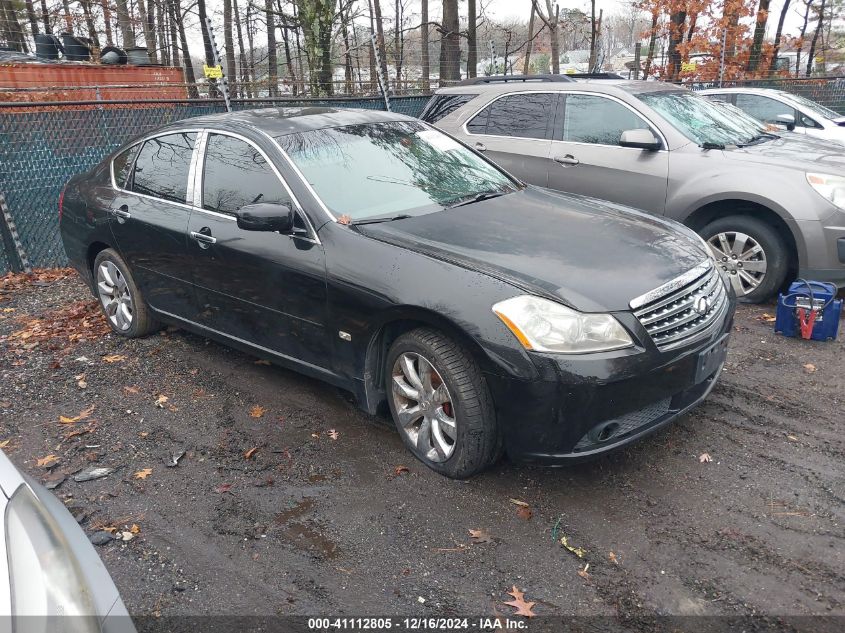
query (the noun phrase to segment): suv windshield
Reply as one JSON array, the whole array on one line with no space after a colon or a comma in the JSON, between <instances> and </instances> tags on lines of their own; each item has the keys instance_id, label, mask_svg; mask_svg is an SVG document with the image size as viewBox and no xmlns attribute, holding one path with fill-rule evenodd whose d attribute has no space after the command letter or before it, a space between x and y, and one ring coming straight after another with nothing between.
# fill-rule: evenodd
<instances>
[{"instance_id":1,"label":"suv windshield","mask_svg":"<svg viewBox=\"0 0 845 633\"><path fill-rule=\"evenodd\" d=\"M667 91L661 92L638 94L637 97L660 114L686 137L700 145L743 145L754 142L767 134L765 126L736 108L729 109L706 98L687 91Z\"/></svg>"},{"instance_id":2,"label":"suv windshield","mask_svg":"<svg viewBox=\"0 0 845 633\"><path fill-rule=\"evenodd\" d=\"M338 216L346 216L353 222L374 218L394 218L429 213L465 202L515 191L520 185L498 169L448 136L415 121L396 121L320 129L282 136L277 139L328 209Z\"/></svg>"}]
</instances>

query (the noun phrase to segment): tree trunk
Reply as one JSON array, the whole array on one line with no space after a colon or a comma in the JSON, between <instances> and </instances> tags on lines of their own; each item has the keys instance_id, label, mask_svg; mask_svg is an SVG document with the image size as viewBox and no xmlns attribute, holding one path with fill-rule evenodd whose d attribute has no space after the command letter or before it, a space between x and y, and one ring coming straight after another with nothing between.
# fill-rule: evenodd
<instances>
[{"instance_id":1,"label":"tree trunk","mask_svg":"<svg viewBox=\"0 0 845 633\"><path fill-rule=\"evenodd\" d=\"M790 5L790 0L784 0L784 4L781 11L775 36L773 46L773 51L770 66L770 72L776 68L777 61L782 35L784 24Z\"/></svg>"},{"instance_id":2,"label":"tree trunk","mask_svg":"<svg viewBox=\"0 0 845 633\"><path fill-rule=\"evenodd\" d=\"M654 57L657 35L657 29L660 12L656 10L652 12L652 18L649 45L645 65L643 71L643 79L646 80L650 72Z\"/></svg>"},{"instance_id":3,"label":"tree trunk","mask_svg":"<svg viewBox=\"0 0 845 633\"><path fill-rule=\"evenodd\" d=\"M808 60L806 68L806 76L811 77L816 48L818 41L819 35L823 28L824 16L824 12L826 4L826 0L822 0L820 5L818 22L813 36L808 54Z\"/></svg>"},{"instance_id":4,"label":"tree trunk","mask_svg":"<svg viewBox=\"0 0 845 633\"><path fill-rule=\"evenodd\" d=\"M269 96L274 97L278 96L278 66L276 49L275 24L275 19L272 0L265 0L265 15L267 27L268 70L268 92Z\"/></svg>"},{"instance_id":5,"label":"tree trunk","mask_svg":"<svg viewBox=\"0 0 845 633\"><path fill-rule=\"evenodd\" d=\"M250 86L248 94L249 97L257 96L254 84L256 80L255 65L254 31L254 22L252 18L254 6L250 0L247 0L246 15L246 28L247 40L249 48L249 66Z\"/></svg>"},{"instance_id":6,"label":"tree trunk","mask_svg":"<svg viewBox=\"0 0 845 633\"><path fill-rule=\"evenodd\" d=\"M348 12L345 16L342 12L340 16L342 35L344 46L344 66L345 94L352 95L354 91L354 72L351 51L351 46L348 27L348 21L349 17Z\"/></svg>"},{"instance_id":7,"label":"tree trunk","mask_svg":"<svg viewBox=\"0 0 845 633\"><path fill-rule=\"evenodd\" d=\"M0 3L0 27L0 33L5 32L5 38L8 45L12 49L22 53L28 52L28 48L23 29L18 21L14 6L11 0L2 0Z\"/></svg>"},{"instance_id":8,"label":"tree trunk","mask_svg":"<svg viewBox=\"0 0 845 633\"><path fill-rule=\"evenodd\" d=\"M73 23L69 4L69 0L62 0L63 15L65 22L66 28L66 32L73 34Z\"/></svg>"},{"instance_id":9,"label":"tree trunk","mask_svg":"<svg viewBox=\"0 0 845 633\"><path fill-rule=\"evenodd\" d=\"M477 13L476 0L468 0L468 17L467 40L467 60L466 65L468 77L475 77L477 73L478 56L477 33Z\"/></svg>"},{"instance_id":10,"label":"tree trunk","mask_svg":"<svg viewBox=\"0 0 845 633\"><path fill-rule=\"evenodd\" d=\"M443 0L441 35L440 76L441 85L449 85L443 82L450 82L459 81L461 77L460 70L460 26L457 0Z\"/></svg>"},{"instance_id":11,"label":"tree trunk","mask_svg":"<svg viewBox=\"0 0 845 633\"><path fill-rule=\"evenodd\" d=\"M238 96L237 79L232 20L232 0L223 0L223 22L226 72L227 82L229 86L230 94L236 97Z\"/></svg>"},{"instance_id":12,"label":"tree trunk","mask_svg":"<svg viewBox=\"0 0 845 633\"><path fill-rule=\"evenodd\" d=\"M813 0L805 0L805 9L802 26L799 32L800 32L799 38L800 44L796 51L796 59L795 76L798 77L800 73L801 57L801 53L803 49L804 40L809 21L809 15Z\"/></svg>"},{"instance_id":13,"label":"tree trunk","mask_svg":"<svg viewBox=\"0 0 845 633\"><path fill-rule=\"evenodd\" d=\"M27 16L30 26L31 33L34 38L39 32L38 23L33 4L33 0L25 0L25 4Z\"/></svg>"},{"instance_id":14,"label":"tree trunk","mask_svg":"<svg viewBox=\"0 0 845 633\"><path fill-rule=\"evenodd\" d=\"M157 31L157 39L160 50L162 63L167 66L171 66L170 44L166 35L168 21L162 5L162 0L153 0L153 5L155 12L154 18Z\"/></svg>"},{"instance_id":15,"label":"tree trunk","mask_svg":"<svg viewBox=\"0 0 845 633\"><path fill-rule=\"evenodd\" d=\"M389 90L389 80L386 55L380 0L372 0L372 12L374 17L377 48L379 60L379 66L385 90Z\"/></svg>"},{"instance_id":16,"label":"tree trunk","mask_svg":"<svg viewBox=\"0 0 845 633\"><path fill-rule=\"evenodd\" d=\"M683 41L684 26L687 14L685 10L678 10L670 16L670 27L669 40L667 50L667 67L666 74L671 82L677 81L681 68L681 53L677 46Z\"/></svg>"},{"instance_id":17,"label":"tree trunk","mask_svg":"<svg viewBox=\"0 0 845 633\"><path fill-rule=\"evenodd\" d=\"M91 0L80 0L80 4L82 8L83 12L89 39L90 39L94 48L98 50L101 48L93 15L91 9Z\"/></svg>"},{"instance_id":18,"label":"tree trunk","mask_svg":"<svg viewBox=\"0 0 845 633\"><path fill-rule=\"evenodd\" d=\"M290 46L290 31L292 27L287 23L287 18L283 12L280 18L283 39L283 43L288 71L292 86L292 91L295 97L299 92L297 73L293 63Z\"/></svg>"},{"instance_id":19,"label":"tree trunk","mask_svg":"<svg viewBox=\"0 0 845 633\"><path fill-rule=\"evenodd\" d=\"M523 75L528 75L530 72L530 61L533 45L533 36L535 16L535 6L532 1L531 11L528 26L528 40L526 46L526 50L523 67Z\"/></svg>"},{"instance_id":20,"label":"tree trunk","mask_svg":"<svg viewBox=\"0 0 845 633\"><path fill-rule=\"evenodd\" d=\"M420 35L421 47L421 60L422 90L426 92L430 91L430 70L429 47L429 27L428 4L428 0L421 0L421 31Z\"/></svg>"},{"instance_id":21,"label":"tree trunk","mask_svg":"<svg viewBox=\"0 0 845 633\"><path fill-rule=\"evenodd\" d=\"M121 32L123 48L132 48L136 46L135 35L132 26L128 7L127 0L116 0L116 10L118 25Z\"/></svg>"},{"instance_id":22,"label":"tree trunk","mask_svg":"<svg viewBox=\"0 0 845 633\"><path fill-rule=\"evenodd\" d=\"M207 25L207 13L206 0L198 0L196 5L200 24L199 26L202 36L205 60L207 66L215 66L215 57L208 26ZM209 98L217 98L221 96L218 89L216 79L207 78L208 94Z\"/></svg>"},{"instance_id":23,"label":"tree trunk","mask_svg":"<svg viewBox=\"0 0 845 633\"><path fill-rule=\"evenodd\" d=\"M44 30L45 34L52 34L52 29L50 23L49 12L46 0L40 0L40 9L42 22L44 26ZM110 27L106 21L107 27L107 32L110 32ZM108 0L102 0L105 2Z\"/></svg>"},{"instance_id":24,"label":"tree trunk","mask_svg":"<svg viewBox=\"0 0 845 633\"><path fill-rule=\"evenodd\" d=\"M100 0L100 4L102 8L104 25L106 37L106 44L110 46L114 46L114 41L112 27L112 17L110 7L109 0ZM46 4L46 0L41 0L42 6L42 10L44 14L45 26L48 20ZM47 30L48 33L52 31Z\"/></svg>"},{"instance_id":25,"label":"tree trunk","mask_svg":"<svg viewBox=\"0 0 845 633\"><path fill-rule=\"evenodd\" d=\"M149 55L153 64L158 62L156 47L155 33L152 27L152 23L148 14L147 5L143 0L137 0L137 5L140 16L145 44ZM152 9L152 4L149 8Z\"/></svg>"},{"instance_id":26,"label":"tree trunk","mask_svg":"<svg viewBox=\"0 0 845 633\"><path fill-rule=\"evenodd\" d=\"M368 4L370 21L370 29L371 41L368 47L369 55L369 65L370 87L370 91L375 93L378 88L374 45L372 43L372 39L375 35L375 22L372 5L372 0L368 0Z\"/></svg>"},{"instance_id":27,"label":"tree trunk","mask_svg":"<svg viewBox=\"0 0 845 633\"><path fill-rule=\"evenodd\" d=\"M190 98L197 98L199 97L193 65L191 58L184 26L184 21L179 0L169 0L169 5L171 14L171 18L176 24L179 36L182 62L184 70L185 82L188 86L188 94Z\"/></svg>"},{"instance_id":28,"label":"tree trunk","mask_svg":"<svg viewBox=\"0 0 845 633\"><path fill-rule=\"evenodd\" d=\"M755 73L761 65L762 48L769 12L770 0L759 0L759 4L753 38L748 61L747 68L748 73Z\"/></svg>"},{"instance_id":29,"label":"tree trunk","mask_svg":"<svg viewBox=\"0 0 845 633\"><path fill-rule=\"evenodd\" d=\"M171 63L175 66L181 65L180 53L178 37L177 22L169 5L169 0L162 0L163 3L166 3L164 7L167 11L168 17L168 22L170 33L171 51Z\"/></svg>"},{"instance_id":30,"label":"tree trunk","mask_svg":"<svg viewBox=\"0 0 845 633\"><path fill-rule=\"evenodd\" d=\"M591 23L590 46L589 62L588 67L588 72L593 72L595 67L596 59L597 28L596 15L596 0L591 0Z\"/></svg>"},{"instance_id":31,"label":"tree trunk","mask_svg":"<svg viewBox=\"0 0 845 633\"><path fill-rule=\"evenodd\" d=\"M553 74L560 74L560 68L559 23L559 5L556 4L553 11L551 0L545 0L549 18L545 21L550 31L551 67Z\"/></svg>"},{"instance_id":32,"label":"tree trunk","mask_svg":"<svg viewBox=\"0 0 845 633\"><path fill-rule=\"evenodd\" d=\"M232 0L232 5L238 43L238 62L240 66L240 74L241 82L240 97L251 97L250 76L246 61L246 53L244 43L241 21L237 0Z\"/></svg>"}]
</instances>

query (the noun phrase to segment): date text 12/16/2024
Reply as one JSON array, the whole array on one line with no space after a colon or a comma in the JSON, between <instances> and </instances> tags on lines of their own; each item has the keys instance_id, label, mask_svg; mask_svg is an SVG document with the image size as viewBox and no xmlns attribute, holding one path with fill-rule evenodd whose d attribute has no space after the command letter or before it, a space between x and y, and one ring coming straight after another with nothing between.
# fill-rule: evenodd
<instances>
[{"instance_id":1,"label":"date text 12/16/2024","mask_svg":"<svg viewBox=\"0 0 845 633\"><path fill-rule=\"evenodd\" d=\"M439 631L462 630L487 631L512 630L524 630L528 628L527 620L500 617L484 616L486 617L469 618L383 617L372 617L312 618L308 619L308 630L326 632L342 630L352 631L381 630L408 631Z\"/></svg>"}]
</instances>

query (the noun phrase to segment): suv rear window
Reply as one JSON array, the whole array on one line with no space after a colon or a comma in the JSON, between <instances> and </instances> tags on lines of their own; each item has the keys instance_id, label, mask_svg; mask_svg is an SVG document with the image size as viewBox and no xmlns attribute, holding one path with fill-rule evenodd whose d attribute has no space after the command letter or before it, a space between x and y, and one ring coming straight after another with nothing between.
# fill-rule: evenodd
<instances>
[{"instance_id":1,"label":"suv rear window","mask_svg":"<svg viewBox=\"0 0 845 633\"><path fill-rule=\"evenodd\" d=\"M477 96L476 94L444 94L440 95L434 95L427 103L420 117L424 121L428 123L433 123L447 116Z\"/></svg>"},{"instance_id":2,"label":"suv rear window","mask_svg":"<svg viewBox=\"0 0 845 633\"><path fill-rule=\"evenodd\" d=\"M556 103L557 95L549 93L522 93L498 98L467 123L467 130L473 134L483 134L523 138L532 138L543 139L550 138L548 134Z\"/></svg>"}]
</instances>

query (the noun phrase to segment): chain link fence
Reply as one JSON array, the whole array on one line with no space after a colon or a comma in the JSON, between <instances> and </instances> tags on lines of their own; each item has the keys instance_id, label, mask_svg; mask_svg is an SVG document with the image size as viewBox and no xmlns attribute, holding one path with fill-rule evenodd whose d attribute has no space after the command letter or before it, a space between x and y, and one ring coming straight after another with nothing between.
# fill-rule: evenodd
<instances>
[{"instance_id":1,"label":"chain link fence","mask_svg":"<svg viewBox=\"0 0 845 633\"><path fill-rule=\"evenodd\" d=\"M746 80L700 82L683 84L694 90L701 90L721 87L726 88L738 88L747 87L775 89L802 96L832 109L841 114L845 114L845 77L827 77L825 78L781 78Z\"/></svg>"},{"instance_id":2,"label":"chain link fence","mask_svg":"<svg viewBox=\"0 0 845 633\"><path fill-rule=\"evenodd\" d=\"M0 192L4 193L9 210L16 224L22 245L34 267L64 266L66 259L58 230L58 197L63 186L72 176L92 168L108 154L135 136L181 119L226 111L222 101L191 101L115 103L95 102L67 102L52 104L0 104ZM384 99L374 98L355 98L233 101L233 110L277 106L294 107L315 105L385 110ZM418 116L428 99L426 95L394 98L390 101L392 111L413 116ZM17 254L9 251L8 240L0 240L0 274L18 267Z\"/></svg>"}]
</instances>

